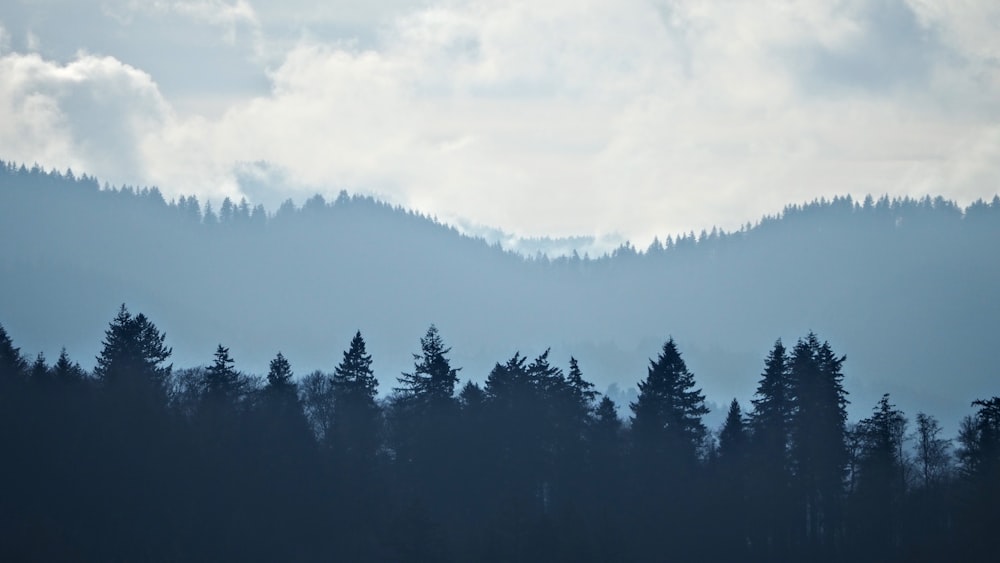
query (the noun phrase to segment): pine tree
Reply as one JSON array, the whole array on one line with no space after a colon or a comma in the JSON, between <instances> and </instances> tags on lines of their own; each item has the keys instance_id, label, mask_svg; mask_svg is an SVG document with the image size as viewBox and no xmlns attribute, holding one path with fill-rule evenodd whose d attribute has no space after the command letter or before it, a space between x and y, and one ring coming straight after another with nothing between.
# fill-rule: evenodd
<instances>
[{"instance_id":1,"label":"pine tree","mask_svg":"<svg viewBox=\"0 0 1000 563\"><path fill-rule=\"evenodd\" d=\"M391 422L398 469L411 494L416 498L433 498L440 495L450 495L456 479L458 453L455 448L458 430L456 426L460 412L454 393L459 368L452 368L447 355L451 349L445 346L436 326L431 325L421 340L421 352L414 355L414 372L402 374L396 398L392 401Z\"/></svg>"},{"instance_id":2,"label":"pine tree","mask_svg":"<svg viewBox=\"0 0 1000 563\"><path fill-rule=\"evenodd\" d=\"M205 399L217 405L234 405L239 399L242 393L242 387L241 374L235 370L234 362L229 353L230 349L219 344L215 353L213 364L206 369L204 384Z\"/></svg>"},{"instance_id":3,"label":"pine tree","mask_svg":"<svg viewBox=\"0 0 1000 563\"><path fill-rule=\"evenodd\" d=\"M123 392L137 397L144 396L162 404L165 403L165 386L173 366L163 365L172 352L164 343L165 337L143 314L131 315L123 303L118 313L106 331L101 353L97 358L97 364L94 371L96 377L109 390Z\"/></svg>"},{"instance_id":4,"label":"pine tree","mask_svg":"<svg viewBox=\"0 0 1000 563\"><path fill-rule=\"evenodd\" d=\"M344 352L342 361L335 369L333 377L333 383L339 394L344 397L369 402L373 407L378 383L371 368L372 357L366 353L366 346L359 330L351 341L349 350Z\"/></svg>"},{"instance_id":5,"label":"pine tree","mask_svg":"<svg viewBox=\"0 0 1000 563\"><path fill-rule=\"evenodd\" d=\"M59 356L52 368L53 375L57 381L65 383L82 381L86 378L86 374L79 364L71 360L65 348L62 348Z\"/></svg>"},{"instance_id":6,"label":"pine tree","mask_svg":"<svg viewBox=\"0 0 1000 563\"><path fill-rule=\"evenodd\" d=\"M268 386L274 388L284 388L292 384L291 380L293 375L290 364L280 351L276 356L269 364L269 371L267 377Z\"/></svg>"},{"instance_id":7,"label":"pine tree","mask_svg":"<svg viewBox=\"0 0 1000 563\"><path fill-rule=\"evenodd\" d=\"M719 456L723 459L731 459L742 464L742 458L746 455L747 433L744 418L738 401L734 398L731 402L725 421L719 433Z\"/></svg>"},{"instance_id":8,"label":"pine tree","mask_svg":"<svg viewBox=\"0 0 1000 563\"><path fill-rule=\"evenodd\" d=\"M460 369L451 368L447 355L451 351L444 344L436 326L432 324L421 339L421 353L413 355L415 364L413 373L403 373L399 379L400 387L396 389L405 399L428 406L439 406L453 401L454 389L458 381L457 373Z\"/></svg>"},{"instance_id":9,"label":"pine tree","mask_svg":"<svg viewBox=\"0 0 1000 563\"><path fill-rule=\"evenodd\" d=\"M568 405L571 415L581 426L589 421L589 416L594 407L593 403L598 394L594 389L594 384L584 379L576 357L570 357L570 368L566 378Z\"/></svg>"},{"instance_id":10,"label":"pine tree","mask_svg":"<svg viewBox=\"0 0 1000 563\"><path fill-rule=\"evenodd\" d=\"M993 558L1000 550L1000 526L996 517L996 509L1000 504L1000 397L994 397L988 400L976 400L971 404L979 408L975 415L964 419L960 428L957 456L960 463L961 485L961 509L959 525L963 533L961 560L984 560Z\"/></svg>"},{"instance_id":11,"label":"pine tree","mask_svg":"<svg viewBox=\"0 0 1000 563\"><path fill-rule=\"evenodd\" d=\"M695 388L694 376L687 368L677 348L674 340L670 337L655 361L651 360L646 379L638 384L639 394L637 401L630 405L633 412L632 423L632 432L638 447L658 458L692 469L698 460L700 448L706 433L701 417L709 412L700 389Z\"/></svg>"},{"instance_id":12,"label":"pine tree","mask_svg":"<svg viewBox=\"0 0 1000 563\"><path fill-rule=\"evenodd\" d=\"M803 541L813 548L823 547L832 550L841 529L843 510L843 482L848 458L846 440L846 393L843 388L841 367L846 357L836 357L827 341L821 344L814 333L809 333L807 337L798 341L791 355L791 385L794 407L791 423L791 457L801 512L805 517L803 524Z\"/></svg>"},{"instance_id":13,"label":"pine tree","mask_svg":"<svg viewBox=\"0 0 1000 563\"><path fill-rule=\"evenodd\" d=\"M860 438L861 452L858 467L857 491L853 500L854 512L852 520L856 527L855 535L877 559L890 559L892 546L898 545L900 537L901 506L906 486L905 470L906 462L903 446L905 437L906 417L889 402L889 394L884 394L870 417L860 421L856 430Z\"/></svg>"},{"instance_id":14,"label":"pine tree","mask_svg":"<svg viewBox=\"0 0 1000 563\"><path fill-rule=\"evenodd\" d=\"M26 374L28 366L27 363L21 354L19 348L14 347L11 339L2 325L0 325L0 383L21 379Z\"/></svg>"},{"instance_id":15,"label":"pine tree","mask_svg":"<svg viewBox=\"0 0 1000 563\"><path fill-rule=\"evenodd\" d=\"M789 360L785 348L779 338L765 361L765 367L752 402L754 407L750 422L755 448L761 455L774 465L773 473L784 473L787 468L787 462L789 435L789 427L793 412L793 408Z\"/></svg>"},{"instance_id":16,"label":"pine tree","mask_svg":"<svg viewBox=\"0 0 1000 563\"><path fill-rule=\"evenodd\" d=\"M715 487L710 488L710 493L718 499L716 506L717 514L715 519L717 530L715 545L709 547L715 558L721 560L738 560L744 555L749 529L749 524L747 507L749 478L750 473L747 458L748 439L746 425L741 408L735 397L731 402L725 421L719 432L718 456L714 461L715 471L713 475L717 482Z\"/></svg>"},{"instance_id":17,"label":"pine tree","mask_svg":"<svg viewBox=\"0 0 1000 563\"><path fill-rule=\"evenodd\" d=\"M792 526L792 501L790 497L792 482L791 463L789 457L790 427L794 407L791 384L790 362L785 348L779 338L765 360L765 368L758 383L749 424L750 431L749 464L752 469L749 473L749 503L755 516L752 520L752 545L761 558L773 560L785 558Z\"/></svg>"},{"instance_id":18,"label":"pine tree","mask_svg":"<svg viewBox=\"0 0 1000 563\"><path fill-rule=\"evenodd\" d=\"M335 369L332 379L334 398L332 446L335 454L353 463L367 463L374 457L378 444L379 411L375 402L376 391L378 383L371 368L372 358L366 351L365 342L359 330L351 341L349 350L344 352L342 361Z\"/></svg>"}]
</instances>

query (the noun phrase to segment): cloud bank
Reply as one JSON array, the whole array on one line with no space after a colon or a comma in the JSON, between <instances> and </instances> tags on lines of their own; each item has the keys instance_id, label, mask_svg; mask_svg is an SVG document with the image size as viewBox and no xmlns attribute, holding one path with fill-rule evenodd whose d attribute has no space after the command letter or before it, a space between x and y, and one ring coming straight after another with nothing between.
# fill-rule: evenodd
<instances>
[{"instance_id":1,"label":"cloud bank","mask_svg":"<svg viewBox=\"0 0 1000 563\"><path fill-rule=\"evenodd\" d=\"M201 1L105 4L102 26L132 31L139 46L143 27L159 17L204 31L205 65L216 64L221 81L238 65L222 63L235 57L259 73L262 87L220 92L192 83L166 88L155 74L126 63L129 41L96 55L85 36L72 56L31 51L21 38L32 30L4 26L0 41L0 154L4 158L91 173L114 183L156 184L169 195L193 194L212 199L247 196L272 208L283 199L346 190L373 194L458 224L496 226L522 236L618 235L645 245L652 237L718 226L734 228L789 203L838 194L944 195L964 203L996 193L1000 174L1000 12L996 3L865 0L826 3L650 1L446 2L418 6L383 1L356 13L334 3L318 11L303 3ZM175 90L189 97L220 98L216 111L194 110ZM172 41L168 26L157 41Z\"/></svg>"}]
</instances>

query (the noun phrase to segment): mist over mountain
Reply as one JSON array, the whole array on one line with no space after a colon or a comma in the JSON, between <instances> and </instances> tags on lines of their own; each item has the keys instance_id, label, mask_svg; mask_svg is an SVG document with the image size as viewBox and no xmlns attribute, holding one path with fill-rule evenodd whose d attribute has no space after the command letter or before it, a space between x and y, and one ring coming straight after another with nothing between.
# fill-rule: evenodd
<instances>
[{"instance_id":1,"label":"mist over mountain","mask_svg":"<svg viewBox=\"0 0 1000 563\"><path fill-rule=\"evenodd\" d=\"M519 350L530 357L551 346L553 361L566 365L571 354L598 389L633 387L663 342L673 335L710 402L750 401L767 351L778 337L790 343L812 330L848 357L843 369L853 418L866 413L886 391L904 411L931 411L944 420L957 420L974 398L996 394L995 352L1000 326L1000 266L1000 197L963 208L941 198L854 201L846 198L795 205L738 232L669 238L640 252L626 244L603 258L528 258L408 211L345 193L332 202L317 196L298 206L287 203L270 214L261 207L228 203L213 211L190 197L167 203L156 189L101 189L97 181L6 164L0 166L0 321L25 353L56 357L61 346L86 367L92 366L105 327L121 303L146 314L166 333L175 366L208 364L218 343L229 347L239 369L260 373L280 349L299 374L332 369L357 329L366 336L382 394L390 391L401 371L411 367L419 336L434 322L449 345L461 379L483 380L493 365Z\"/></svg>"}]
</instances>

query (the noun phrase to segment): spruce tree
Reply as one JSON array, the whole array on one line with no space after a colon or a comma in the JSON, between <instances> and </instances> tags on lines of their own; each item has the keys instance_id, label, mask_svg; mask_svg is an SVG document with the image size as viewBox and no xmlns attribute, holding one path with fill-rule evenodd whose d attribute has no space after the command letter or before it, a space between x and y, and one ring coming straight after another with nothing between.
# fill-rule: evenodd
<instances>
[{"instance_id":1,"label":"spruce tree","mask_svg":"<svg viewBox=\"0 0 1000 563\"><path fill-rule=\"evenodd\" d=\"M447 355L451 351L444 344L437 328L432 324L420 340L421 352L413 355L415 363L413 372L405 373L398 379L401 386L395 389L408 401L426 406L440 406L453 401L454 390L458 380L457 373L461 368L451 368Z\"/></svg>"},{"instance_id":2,"label":"spruce tree","mask_svg":"<svg viewBox=\"0 0 1000 563\"><path fill-rule=\"evenodd\" d=\"M229 353L230 349L219 344L214 355L214 361L205 371L204 389L205 399L216 405L234 405L240 398L242 391L241 374L234 368L234 362Z\"/></svg>"},{"instance_id":3,"label":"spruce tree","mask_svg":"<svg viewBox=\"0 0 1000 563\"><path fill-rule=\"evenodd\" d=\"M19 348L14 347L11 339L2 325L0 325L0 384L9 381L20 380L25 374L28 367L27 363L21 354Z\"/></svg>"},{"instance_id":4,"label":"spruce tree","mask_svg":"<svg viewBox=\"0 0 1000 563\"><path fill-rule=\"evenodd\" d=\"M165 337L142 313L132 316L123 303L106 332L102 351L98 357L94 373L98 380L110 391L132 395L133 399L143 397L165 404L165 386L172 369L171 365L163 365L171 354L172 350L164 345Z\"/></svg>"},{"instance_id":5,"label":"spruce tree","mask_svg":"<svg viewBox=\"0 0 1000 563\"><path fill-rule=\"evenodd\" d=\"M376 391L378 382L371 367L373 358L366 352L365 342L359 330L351 341L349 349L343 353L343 359L335 369L332 379L334 398L332 446L334 454L353 463L366 463L374 457L378 442L379 411L375 402Z\"/></svg>"},{"instance_id":6,"label":"spruce tree","mask_svg":"<svg viewBox=\"0 0 1000 563\"><path fill-rule=\"evenodd\" d=\"M692 469L697 461L706 430L701 418L709 412L700 389L695 388L694 376L688 369L678 350L674 339L670 338L664 345L656 360L651 360L646 379L638 384L639 394L637 401L630 405L633 412L632 423L632 433L638 447L656 457Z\"/></svg>"},{"instance_id":7,"label":"spruce tree","mask_svg":"<svg viewBox=\"0 0 1000 563\"><path fill-rule=\"evenodd\" d=\"M801 540L813 549L820 548L834 550L843 522L843 484L848 458L846 439L846 392L843 388L841 367L846 357L836 356L827 342L820 343L816 335L812 332L798 341L792 352L790 363L790 378L794 408L790 427L791 445L790 450L800 511L804 515Z\"/></svg>"}]
</instances>

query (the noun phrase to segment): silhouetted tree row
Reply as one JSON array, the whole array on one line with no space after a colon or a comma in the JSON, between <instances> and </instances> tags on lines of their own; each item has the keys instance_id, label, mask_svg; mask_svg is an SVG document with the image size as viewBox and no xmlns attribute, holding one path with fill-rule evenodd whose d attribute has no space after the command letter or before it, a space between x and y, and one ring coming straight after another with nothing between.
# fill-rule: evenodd
<instances>
[{"instance_id":1,"label":"silhouetted tree row","mask_svg":"<svg viewBox=\"0 0 1000 563\"><path fill-rule=\"evenodd\" d=\"M987 560L1000 553L1000 397L975 401L954 448L932 416L918 413L915 431L886 394L866 419L848 424L841 357L811 332L788 349L778 340L767 357L748 413L733 399L723 426L716 433L704 426L705 400L672 337L650 363L627 422L620 419L613 401L596 393L573 357L567 372L550 361L548 350L532 360L517 353L494 366L481 385L470 381L461 386L444 339L433 324L420 340L412 371L400 375L394 393L381 400L363 335L356 333L333 370L295 378L290 361L278 352L264 378L241 373L226 347L219 344L208 367L174 370L164 335L145 317L122 308L108 326L95 369L89 373L63 353L51 366L42 355L29 362L0 326L0 449L3 453L0 505L0 560L79 560L618 561L896 561Z\"/></svg>"}]
</instances>

